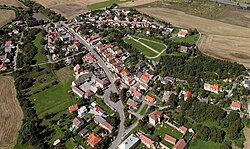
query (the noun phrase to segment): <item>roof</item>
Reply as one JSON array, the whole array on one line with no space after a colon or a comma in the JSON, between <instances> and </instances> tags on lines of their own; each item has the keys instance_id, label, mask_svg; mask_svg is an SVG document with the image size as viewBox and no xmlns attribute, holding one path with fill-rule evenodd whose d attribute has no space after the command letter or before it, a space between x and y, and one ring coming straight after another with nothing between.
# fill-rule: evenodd
<instances>
[{"instance_id":1,"label":"roof","mask_svg":"<svg viewBox=\"0 0 250 149\"><path fill-rule=\"evenodd\" d=\"M179 127L179 129L185 134L186 133L188 129L184 126Z\"/></svg>"},{"instance_id":2,"label":"roof","mask_svg":"<svg viewBox=\"0 0 250 149\"><path fill-rule=\"evenodd\" d=\"M132 88L131 90L136 96L140 97L142 95L138 90L137 92L136 88Z\"/></svg>"},{"instance_id":3,"label":"roof","mask_svg":"<svg viewBox=\"0 0 250 149\"><path fill-rule=\"evenodd\" d=\"M157 110L155 111L148 116L154 120L158 119L159 118L160 118L163 113L162 111Z\"/></svg>"},{"instance_id":4,"label":"roof","mask_svg":"<svg viewBox=\"0 0 250 149\"><path fill-rule=\"evenodd\" d=\"M107 129L111 131L114 127L111 125L106 121L105 120L104 125Z\"/></svg>"},{"instance_id":5,"label":"roof","mask_svg":"<svg viewBox=\"0 0 250 149\"><path fill-rule=\"evenodd\" d=\"M148 75L144 74L141 76L141 80L147 83L148 83L150 79Z\"/></svg>"},{"instance_id":6,"label":"roof","mask_svg":"<svg viewBox=\"0 0 250 149\"><path fill-rule=\"evenodd\" d=\"M88 79L92 77L93 75L93 73L91 72L86 74L85 74L81 76L76 80L73 82L77 85L75 86L78 86L83 83Z\"/></svg>"},{"instance_id":7,"label":"roof","mask_svg":"<svg viewBox=\"0 0 250 149\"><path fill-rule=\"evenodd\" d=\"M129 75L130 73L129 72L124 70L124 71L121 72L121 76L125 77Z\"/></svg>"},{"instance_id":8,"label":"roof","mask_svg":"<svg viewBox=\"0 0 250 149\"><path fill-rule=\"evenodd\" d=\"M139 103L139 102L136 101L131 99L128 99L127 104L127 105L131 106L138 107Z\"/></svg>"},{"instance_id":9,"label":"roof","mask_svg":"<svg viewBox=\"0 0 250 149\"><path fill-rule=\"evenodd\" d=\"M173 137L167 134L166 134L164 138L165 140L170 142L174 144L175 144L177 140Z\"/></svg>"},{"instance_id":10,"label":"roof","mask_svg":"<svg viewBox=\"0 0 250 149\"><path fill-rule=\"evenodd\" d=\"M102 139L98 134L94 133L93 133L89 135L88 138L88 143L92 146L94 146L98 144Z\"/></svg>"},{"instance_id":11,"label":"roof","mask_svg":"<svg viewBox=\"0 0 250 149\"><path fill-rule=\"evenodd\" d=\"M60 139L58 139L54 141L53 146L55 146L61 142Z\"/></svg>"},{"instance_id":12,"label":"roof","mask_svg":"<svg viewBox=\"0 0 250 149\"><path fill-rule=\"evenodd\" d=\"M75 117L73 121L73 124L76 126L80 125L82 122L83 124L83 120L81 118L77 117Z\"/></svg>"},{"instance_id":13,"label":"roof","mask_svg":"<svg viewBox=\"0 0 250 149\"><path fill-rule=\"evenodd\" d=\"M78 110L78 105L76 104L72 105L69 107L70 114L71 113L75 111Z\"/></svg>"},{"instance_id":14,"label":"roof","mask_svg":"<svg viewBox=\"0 0 250 149\"><path fill-rule=\"evenodd\" d=\"M139 137L143 143L150 145L150 146L154 144L154 141L150 138L142 134L141 133Z\"/></svg>"},{"instance_id":15,"label":"roof","mask_svg":"<svg viewBox=\"0 0 250 149\"><path fill-rule=\"evenodd\" d=\"M72 86L72 90L75 92L78 92L76 93L82 96L84 95L84 92L80 89L78 87Z\"/></svg>"},{"instance_id":16,"label":"roof","mask_svg":"<svg viewBox=\"0 0 250 149\"><path fill-rule=\"evenodd\" d=\"M184 149L186 145L186 142L182 139L180 139L176 144L174 147L176 149Z\"/></svg>"},{"instance_id":17,"label":"roof","mask_svg":"<svg viewBox=\"0 0 250 149\"><path fill-rule=\"evenodd\" d=\"M185 95L184 93L184 98L189 98L192 94L190 91L186 91Z\"/></svg>"},{"instance_id":18,"label":"roof","mask_svg":"<svg viewBox=\"0 0 250 149\"><path fill-rule=\"evenodd\" d=\"M234 101L231 103L231 107L240 108L241 108L242 104L241 106L241 103L237 101Z\"/></svg>"},{"instance_id":19,"label":"roof","mask_svg":"<svg viewBox=\"0 0 250 149\"><path fill-rule=\"evenodd\" d=\"M139 143L139 138L134 134L132 134L117 147L120 149L128 149L135 145L138 141Z\"/></svg>"},{"instance_id":20,"label":"roof","mask_svg":"<svg viewBox=\"0 0 250 149\"><path fill-rule=\"evenodd\" d=\"M12 41L8 40L10 41L6 41L5 44L5 46L8 46L12 44Z\"/></svg>"},{"instance_id":21,"label":"roof","mask_svg":"<svg viewBox=\"0 0 250 149\"><path fill-rule=\"evenodd\" d=\"M146 94L145 99L152 104L154 103L155 99L148 95L147 96Z\"/></svg>"},{"instance_id":22,"label":"roof","mask_svg":"<svg viewBox=\"0 0 250 149\"><path fill-rule=\"evenodd\" d=\"M78 132L78 135L84 135L89 131L85 128L84 128Z\"/></svg>"},{"instance_id":23,"label":"roof","mask_svg":"<svg viewBox=\"0 0 250 149\"><path fill-rule=\"evenodd\" d=\"M95 105L95 108L97 112L105 113L105 109L104 111L99 105Z\"/></svg>"},{"instance_id":24,"label":"roof","mask_svg":"<svg viewBox=\"0 0 250 149\"><path fill-rule=\"evenodd\" d=\"M87 90L85 94L83 95L86 96L88 98L92 96L94 94L91 90Z\"/></svg>"}]
</instances>

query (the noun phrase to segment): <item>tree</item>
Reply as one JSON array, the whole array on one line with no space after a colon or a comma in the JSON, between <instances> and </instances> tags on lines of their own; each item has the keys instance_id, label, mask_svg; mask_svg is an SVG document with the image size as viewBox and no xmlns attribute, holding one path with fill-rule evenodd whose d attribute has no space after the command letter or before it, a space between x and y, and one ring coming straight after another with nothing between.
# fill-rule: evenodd
<instances>
[{"instance_id":1,"label":"tree","mask_svg":"<svg viewBox=\"0 0 250 149\"><path fill-rule=\"evenodd\" d=\"M117 93L115 93L111 92L110 96L110 100L114 102L117 102L119 99Z\"/></svg>"},{"instance_id":2,"label":"tree","mask_svg":"<svg viewBox=\"0 0 250 149\"><path fill-rule=\"evenodd\" d=\"M96 93L98 94L96 95L102 96L104 93L102 89L100 88L98 88Z\"/></svg>"}]
</instances>

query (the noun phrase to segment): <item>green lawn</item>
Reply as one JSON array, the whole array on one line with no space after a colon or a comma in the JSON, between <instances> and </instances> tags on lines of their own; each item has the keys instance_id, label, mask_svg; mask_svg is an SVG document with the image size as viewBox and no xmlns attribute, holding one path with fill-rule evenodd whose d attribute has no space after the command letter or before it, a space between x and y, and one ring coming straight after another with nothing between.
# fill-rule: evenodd
<instances>
[{"instance_id":1,"label":"green lawn","mask_svg":"<svg viewBox=\"0 0 250 149\"><path fill-rule=\"evenodd\" d=\"M171 39L175 42L186 42L190 44L195 44L197 41L199 37L199 34L195 34L197 35L191 35L193 36L188 35L184 38L181 38L177 37Z\"/></svg>"},{"instance_id":2,"label":"green lawn","mask_svg":"<svg viewBox=\"0 0 250 149\"><path fill-rule=\"evenodd\" d=\"M162 40L151 37L150 36L146 36L142 34L136 34L134 35L133 36L133 37L140 38L148 39L149 40L161 43L164 43Z\"/></svg>"},{"instance_id":3,"label":"green lawn","mask_svg":"<svg viewBox=\"0 0 250 149\"><path fill-rule=\"evenodd\" d=\"M159 135L163 137L164 139L165 134L168 134L177 139L180 139L181 138L183 134L171 126L165 123L164 123L162 128L161 125L163 124L159 124L154 128L156 128L154 132L155 135Z\"/></svg>"},{"instance_id":4,"label":"green lawn","mask_svg":"<svg viewBox=\"0 0 250 149\"><path fill-rule=\"evenodd\" d=\"M102 8L109 7L113 4L116 3L117 4L132 1L130 0L105 0L105 1L97 3L92 4L87 6L88 10L93 10Z\"/></svg>"},{"instance_id":5,"label":"green lawn","mask_svg":"<svg viewBox=\"0 0 250 149\"><path fill-rule=\"evenodd\" d=\"M65 144L66 149L72 149L76 146L75 145L73 141L73 139L69 139Z\"/></svg>"},{"instance_id":6,"label":"green lawn","mask_svg":"<svg viewBox=\"0 0 250 149\"><path fill-rule=\"evenodd\" d=\"M141 143L135 148L138 149L147 149L147 147L142 143Z\"/></svg>"},{"instance_id":7,"label":"green lawn","mask_svg":"<svg viewBox=\"0 0 250 149\"><path fill-rule=\"evenodd\" d=\"M41 33L41 32L37 34L35 39L34 42L35 45L38 49L38 53L35 55L34 60L36 60L36 64L43 63L47 61L46 57L41 53L44 51L44 47L45 46L41 45L41 41L43 37Z\"/></svg>"},{"instance_id":8,"label":"green lawn","mask_svg":"<svg viewBox=\"0 0 250 149\"><path fill-rule=\"evenodd\" d=\"M95 96L93 97L100 107L102 107L107 113L109 115L114 113L114 111L104 103L104 100Z\"/></svg>"},{"instance_id":9,"label":"green lawn","mask_svg":"<svg viewBox=\"0 0 250 149\"><path fill-rule=\"evenodd\" d=\"M139 113L141 114L139 115L143 115L148 107L148 106L149 105L145 104Z\"/></svg>"},{"instance_id":10,"label":"green lawn","mask_svg":"<svg viewBox=\"0 0 250 149\"><path fill-rule=\"evenodd\" d=\"M156 53L152 51L146 47L137 42L132 39L126 38L124 38L124 41L127 43L132 44L133 47L140 51L146 56L153 57L153 56L157 56L157 53Z\"/></svg>"},{"instance_id":11,"label":"green lawn","mask_svg":"<svg viewBox=\"0 0 250 149\"><path fill-rule=\"evenodd\" d=\"M193 140L195 141L189 143L189 147L187 148L192 149L202 149L200 148L205 149L218 149L220 148L220 144L219 143L215 143L211 141L205 141L197 139Z\"/></svg>"}]
</instances>

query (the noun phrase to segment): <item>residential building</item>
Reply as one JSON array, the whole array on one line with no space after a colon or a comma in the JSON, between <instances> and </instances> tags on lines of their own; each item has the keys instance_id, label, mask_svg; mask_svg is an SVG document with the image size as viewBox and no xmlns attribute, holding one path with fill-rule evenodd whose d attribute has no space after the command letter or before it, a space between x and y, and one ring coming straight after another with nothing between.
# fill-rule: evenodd
<instances>
[{"instance_id":1,"label":"residential building","mask_svg":"<svg viewBox=\"0 0 250 149\"><path fill-rule=\"evenodd\" d=\"M138 109L141 102L140 102L136 100L128 99L127 104L129 107L130 110L132 108L136 110Z\"/></svg>"},{"instance_id":2,"label":"residential building","mask_svg":"<svg viewBox=\"0 0 250 149\"><path fill-rule=\"evenodd\" d=\"M148 95L146 95L145 98L145 100L151 104L154 104L155 103L155 99L152 97Z\"/></svg>"},{"instance_id":3,"label":"residential building","mask_svg":"<svg viewBox=\"0 0 250 149\"><path fill-rule=\"evenodd\" d=\"M184 139L180 139L175 145L173 148L174 149L184 149L186 145L186 143Z\"/></svg>"},{"instance_id":4,"label":"residential building","mask_svg":"<svg viewBox=\"0 0 250 149\"><path fill-rule=\"evenodd\" d=\"M166 134L164 138L165 140L166 141L174 145L175 145L177 140L173 137L167 134Z\"/></svg>"},{"instance_id":5,"label":"residential building","mask_svg":"<svg viewBox=\"0 0 250 149\"><path fill-rule=\"evenodd\" d=\"M142 74L142 76L140 78L141 81L145 83L148 83L150 80L150 74Z\"/></svg>"},{"instance_id":6,"label":"residential building","mask_svg":"<svg viewBox=\"0 0 250 149\"><path fill-rule=\"evenodd\" d=\"M106 111L102 109L99 105L95 105L94 108L94 109L97 113L101 115L105 115L106 113Z\"/></svg>"},{"instance_id":7,"label":"residential building","mask_svg":"<svg viewBox=\"0 0 250 149\"><path fill-rule=\"evenodd\" d=\"M78 110L78 106L79 105L76 104L72 105L68 108L70 113L71 113Z\"/></svg>"},{"instance_id":8,"label":"residential building","mask_svg":"<svg viewBox=\"0 0 250 149\"><path fill-rule=\"evenodd\" d=\"M87 134L88 130L85 128L84 128L78 132L78 136L83 137Z\"/></svg>"},{"instance_id":9,"label":"residential building","mask_svg":"<svg viewBox=\"0 0 250 149\"><path fill-rule=\"evenodd\" d=\"M79 73L83 72L84 68L83 70L83 67L78 64L74 67L74 72L77 74L81 74Z\"/></svg>"},{"instance_id":10,"label":"residential building","mask_svg":"<svg viewBox=\"0 0 250 149\"><path fill-rule=\"evenodd\" d=\"M187 134L186 133L188 130L185 126L181 126L177 129L183 134Z\"/></svg>"},{"instance_id":11,"label":"residential building","mask_svg":"<svg viewBox=\"0 0 250 149\"><path fill-rule=\"evenodd\" d=\"M181 46L180 49L181 52L186 53L188 52L189 48L186 46Z\"/></svg>"},{"instance_id":12,"label":"residential building","mask_svg":"<svg viewBox=\"0 0 250 149\"><path fill-rule=\"evenodd\" d=\"M104 119L100 116L95 116L94 121L94 122L103 128L109 132L107 133L112 133L112 130L115 128L111 125Z\"/></svg>"},{"instance_id":13,"label":"residential building","mask_svg":"<svg viewBox=\"0 0 250 149\"><path fill-rule=\"evenodd\" d=\"M190 97L192 94L190 91L186 91L184 95L184 101L187 101Z\"/></svg>"},{"instance_id":14,"label":"residential building","mask_svg":"<svg viewBox=\"0 0 250 149\"><path fill-rule=\"evenodd\" d=\"M78 117L82 117L86 115L88 113L88 109L84 106L83 106L79 109L78 110Z\"/></svg>"},{"instance_id":15,"label":"residential building","mask_svg":"<svg viewBox=\"0 0 250 149\"><path fill-rule=\"evenodd\" d=\"M242 104L240 102L236 101L232 101L231 106L230 104L230 108L233 110L237 110L240 111L242 107Z\"/></svg>"},{"instance_id":16,"label":"residential building","mask_svg":"<svg viewBox=\"0 0 250 149\"><path fill-rule=\"evenodd\" d=\"M94 94L91 90L87 90L84 95L84 98L87 99L88 99L94 95Z\"/></svg>"},{"instance_id":17,"label":"residential building","mask_svg":"<svg viewBox=\"0 0 250 149\"><path fill-rule=\"evenodd\" d=\"M183 38L187 36L188 32L187 30L183 29L182 29L178 32L178 36L179 38Z\"/></svg>"},{"instance_id":18,"label":"residential building","mask_svg":"<svg viewBox=\"0 0 250 149\"><path fill-rule=\"evenodd\" d=\"M158 110L155 111L149 115L149 123L154 126L155 126L160 122L161 122L163 116L163 112Z\"/></svg>"},{"instance_id":19,"label":"residential building","mask_svg":"<svg viewBox=\"0 0 250 149\"><path fill-rule=\"evenodd\" d=\"M148 148L155 148L155 142L150 138L143 134L140 134L139 137L142 143Z\"/></svg>"},{"instance_id":20,"label":"residential building","mask_svg":"<svg viewBox=\"0 0 250 149\"><path fill-rule=\"evenodd\" d=\"M131 88L130 90L137 99L141 98L142 94L138 91L137 92L136 88Z\"/></svg>"},{"instance_id":21,"label":"residential building","mask_svg":"<svg viewBox=\"0 0 250 149\"><path fill-rule=\"evenodd\" d=\"M212 92L218 94L218 93L223 91L222 86L220 86L217 84L209 85L211 84L205 83L204 84L204 90Z\"/></svg>"},{"instance_id":22,"label":"residential building","mask_svg":"<svg viewBox=\"0 0 250 149\"><path fill-rule=\"evenodd\" d=\"M88 137L88 141L87 141L90 146L94 148L95 147L99 144L97 143L100 143L102 139L98 134L94 133L90 134Z\"/></svg>"},{"instance_id":23,"label":"residential building","mask_svg":"<svg viewBox=\"0 0 250 149\"><path fill-rule=\"evenodd\" d=\"M118 149L134 149L140 144L140 140L135 134L131 134L128 138L123 141L118 147Z\"/></svg>"},{"instance_id":24,"label":"residential building","mask_svg":"<svg viewBox=\"0 0 250 149\"><path fill-rule=\"evenodd\" d=\"M75 117L73 121L73 128L76 129L77 129L84 125L84 121L80 118L79 117Z\"/></svg>"},{"instance_id":25,"label":"residential building","mask_svg":"<svg viewBox=\"0 0 250 149\"><path fill-rule=\"evenodd\" d=\"M248 79L244 79L242 83L245 88L249 88L250 86L250 78L246 78Z\"/></svg>"},{"instance_id":26,"label":"residential building","mask_svg":"<svg viewBox=\"0 0 250 149\"><path fill-rule=\"evenodd\" d=\"M78 97L83 98L84 94L84 92L79 88L75 86L72 86L72 90L74 93L74 95L75 93Z\"/></svg>"},{"instance_id":27,"label":"residential building","mask_svg":"<svg viewBox=\"0 0 250 149\"><path fill-rule=\"evenodd\" d=\"M102 80L98 78L97 77L95 81L97 85L98 85L102 88L104 88L108 86L109 85L109 81L108 81L104 79Z\"/></svg>"}]
</instances>

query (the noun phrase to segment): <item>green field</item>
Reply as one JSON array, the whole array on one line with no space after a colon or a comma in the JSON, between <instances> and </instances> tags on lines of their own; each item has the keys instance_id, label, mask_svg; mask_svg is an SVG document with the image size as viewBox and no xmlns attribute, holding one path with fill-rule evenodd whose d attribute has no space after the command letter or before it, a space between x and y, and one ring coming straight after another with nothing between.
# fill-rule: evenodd
<instances>
[{"instance_id":1,"label":"green field","mask_svg":"<svg viewBox=\"0 0 250 149\"><path fill-rule=\"evenodd\" d=\"M46 57L43 55L44 47L45 46L41 45L41 41L43 37L41 33L42 32L38 33L36 36L36 39L34 41L35 46L38 48L38 52L35 56L34 59L36 62L36 64L42 63L46 62Z\"/></svg>"},{"instance_id":2,"label":"green field","mask_svg":"<svg viewBox=\"0 0 250 149\"><path fill-rule=\"evenodd\" d=\"M167 47L163 44L159 42L155 41L153 41L150 39L143 38L138 37L136 37L140 39L137 41L139 41L143 43L157 51L160 52L166 48Z\"/></svg>"},{"instance_id":3,"label":"green field","mask_svg":"<svg viewBox=\"0 0 250 149\"><path fill-rule=\"evenodd\" d=\"M156 128L154 132L155 135L159 135L163 137L164 139L165 134L168 134L177 139L180 139L181 138L183 134L171 126L165 123L164 123L162 128L161 125L163 124L159 124L154 128Z\"/></svg>"},{"instance_id":4,"label":"green field","mask_svg":"<svg viewBox=\"0 0 250 149\"><path fill-rule=\"evenodd\" d=\"M146 106L145 104L139 113L141 114L139 115L143 115L148 107L147 103Z\"/></svg>"},{"instance_id":5,"label":"green field","mask_svg":"<svg viewBox=\"0 0 250 149\"><path fill-rule=\"evenodd\" d=\"M218 149L220 148L220 144L219 143L215 143L211 141L205 141L197 139L195 139L194 142L190 142L189 145L188 149L202 149L200 148L205 149Z\"/></svg>"},{"instance_id":6,"label":"green field","mask_svg":"<svg viewBox=\"0 0 250 149\"><path fill-rule=\"evenodd\" d=\"M132 39L130 39L126 37L124 39L125 42L130 44L135 48L140 51L146 56L151 57L157 56L157 52L156 54L154 51L152 51L146 47L144 46Z\"/></svg>"},{"instance_id":7,"label":"green field","mask_svg":"<svg viewBox=\"0 0 250 149\"><path fill-rule=\"evenodd\" d=\"M194 35L191 35L193 36L188 35L184 38L182 38L176 37L171 39L175 42L184 42L188 43L192 45L192 44L196 44L197 40L198 40L199 36L198 34Z\"/></svg>"},{"instance_id":8,"label":"green field","mask_svg":"<svg viewBox=\"0 0 250 149\"><path fill-rule=\"evenodd\" d=\"M130 0L105 0L107 1L92 4L87 6L88 10L93 10L103 8L108 7L115 3L117 4L132 1Z\"/></svg>"}]
</instances>

